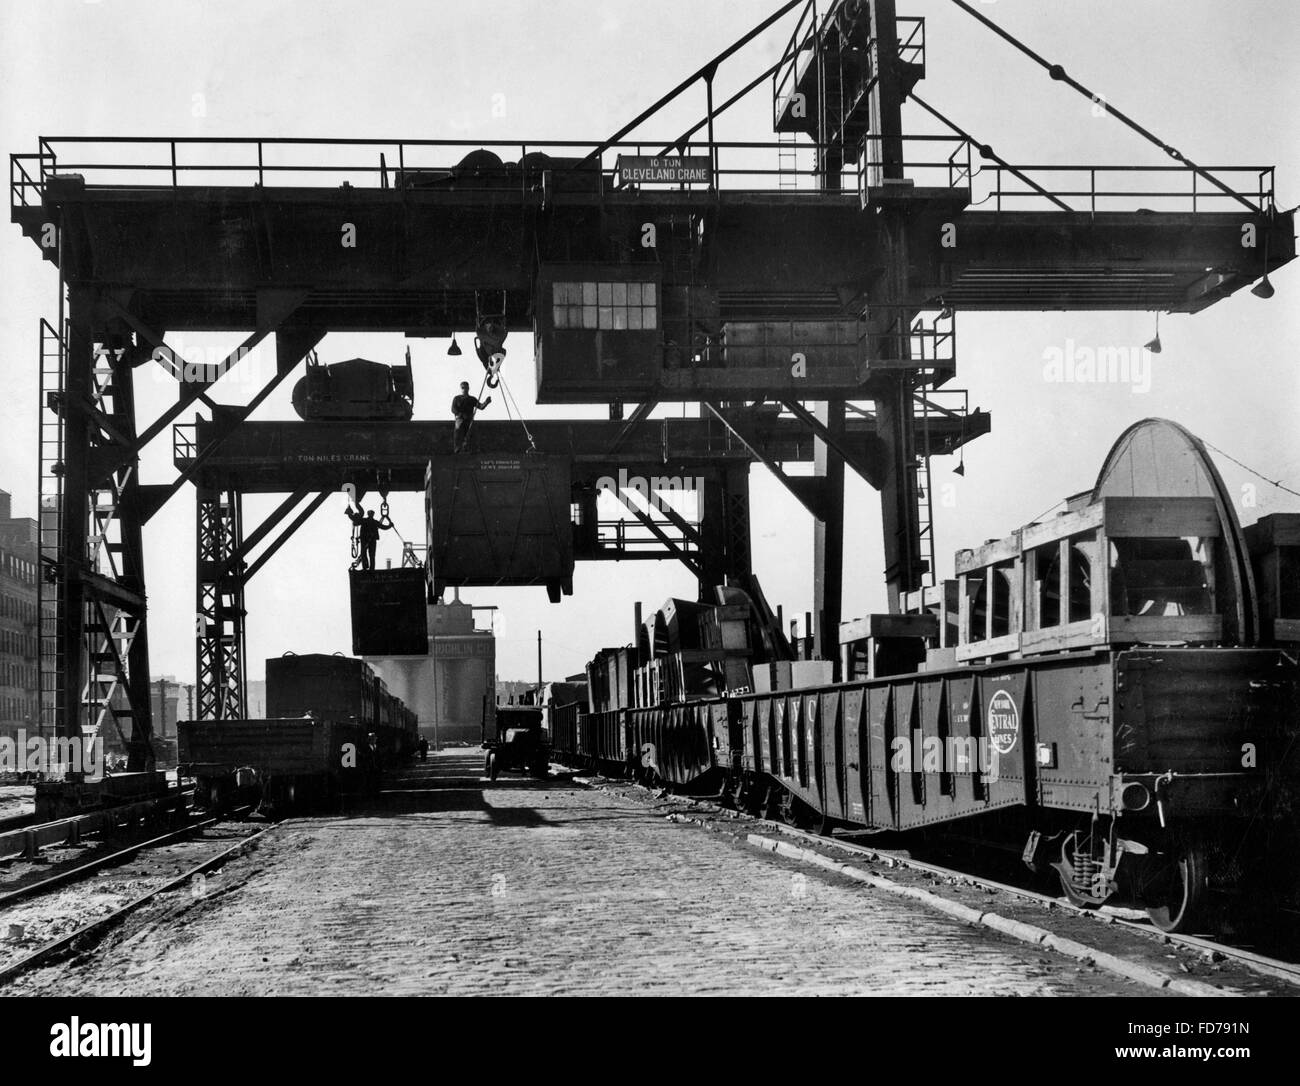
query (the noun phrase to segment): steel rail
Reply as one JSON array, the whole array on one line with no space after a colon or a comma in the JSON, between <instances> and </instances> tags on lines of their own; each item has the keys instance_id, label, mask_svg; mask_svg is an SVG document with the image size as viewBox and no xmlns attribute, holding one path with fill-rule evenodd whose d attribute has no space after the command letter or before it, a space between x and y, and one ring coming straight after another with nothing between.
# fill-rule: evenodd
<instances>
[{"instance_id":1,"label":"steel rail","mask_svg":"<svg viewBox=\"0 0 1300 1086\"><path fill-rule=\"evenodd\" d=\"M0 894L0 908L63 884L76 881L79 877L124 860L148 849L160 847L223 821L223 817L210 817L154 838L135 843L110 854L98 857L76 867L53 873L48 877ZM244 812L252 811L251 806L240 810Z\"/></svg>"},{"instance_id":2,"label":"steel rail","mask_svg":"<svg viewBox=\"0 0 1300 1086\"><path fill-rule=\"evenodd\" d=\"M89 922L76 930L39 948L23 958L0 969L0 986L25 971L70 948L87 936L100 933L123 920L128 915L159 895L183 886L196 876L207 871L248 847L251 843L277 827L278 823L266 827L251 835L106 915Z\"/></svg>"}]
</instances>

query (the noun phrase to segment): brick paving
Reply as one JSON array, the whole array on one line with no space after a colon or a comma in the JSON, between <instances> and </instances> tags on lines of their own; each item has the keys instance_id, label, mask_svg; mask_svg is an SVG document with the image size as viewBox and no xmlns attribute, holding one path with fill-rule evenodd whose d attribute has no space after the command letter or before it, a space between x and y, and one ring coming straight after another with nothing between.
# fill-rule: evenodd
<instances>
[{"instance_id":1,"label":"brick paving","mask_svg":"<svg viewBox=\"0 0 1300 1086\"><path fill-rule=\"evenodd\" d=\"M373 809L355 817L294 820L273 831L255 851L208 878L204 894L171 894L84 958L47 968L18 981L10 991L89 995L290 994L568 995L629 994L926 995L1148 994L1149 990L845 880L759 852L723 835L668 821L654 805L556 780L541 782L509 774L493 783L480 779L481 753L446 752L406 771Z\"/></svg>"}]
</instances>

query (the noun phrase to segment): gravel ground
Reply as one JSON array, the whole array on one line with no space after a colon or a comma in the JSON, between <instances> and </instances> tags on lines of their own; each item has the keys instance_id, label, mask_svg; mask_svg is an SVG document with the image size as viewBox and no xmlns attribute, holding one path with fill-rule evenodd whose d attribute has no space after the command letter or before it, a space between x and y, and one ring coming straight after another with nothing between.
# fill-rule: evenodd
<instances>
[{"instance_id":1,"label":"gravel ground","mask_svg":"<svg viewBox=\"0 0 1300 1086\"><path fill-rule=\"evenodd\" d=\"M207 878L201 890L164 894L87 953L21 977L6 989L10 993L102 995L275 994L463 994L1084 995L1148 994L1152 990L824 872L757 851L735 836L664 818L680 801L661 802L641 790L592 791L566 780L480 779L480 752L447 752L407 771L371 810L354 817L290 820L263 837L255 849Z\"/></svg>"}]
</instances>

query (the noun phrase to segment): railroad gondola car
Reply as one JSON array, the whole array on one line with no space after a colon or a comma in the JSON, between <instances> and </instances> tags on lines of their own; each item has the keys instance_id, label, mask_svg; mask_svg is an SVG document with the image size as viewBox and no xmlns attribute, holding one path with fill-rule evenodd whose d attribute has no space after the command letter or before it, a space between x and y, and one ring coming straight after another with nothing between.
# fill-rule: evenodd
<instances>
[{"instance_id":1,"label":"railroad gondola car","mask_svg":"<svg viewBox=\"0 0 1300 1086\"><path fill-rule=\"evenodd\" d=\"M180 772L197 781L199 803L218 810L244 799L283 812L331 805L342 793L374 790L384 767L413 754L418 743L417 716L389 692L383 682L364 661L340 656L288 654L266 661L268 719L185 721L178 723Z\"/></svg>"},{"instance_id":2,"label":"railroad gondola car","mask_svg":"<svg viewBox=\"0 0 1300 1086\"><path fill-rule=\"evenodd\" d=\"M859 625L844 660L851 682L616 710L635 768L682 788L713 788L721 779L735 803L812 827L905 832L960 828L962 836L1014 841L1030 868L1053 872L1070 900L1089 908L1114 900L1136 901L1165 931L1212 930L1243 899L1294 901L1298 887L1295 803L1300 796L1300 665L1300 515L1279 514L1244 534L1222 481L1200 442L1172 422L1146 419L1120 437L1092 491L1069 501L1064 513L957 556L955 582L911 599L911 614ZM595 758L594 731L578 723L578 757ZM892 672L889 660L922 661Z\"/></svg>"},{"instance_id":3,"label":"railroad gondola car","mask_svg":"<svg viewBox=\"0 0 1300 1086\"><path fill-rule=\"evenodd\" d=\"M377 787L380 760L363 726L304 716L292 718L184 721L178 723L181 774L196 781L196 803L218 813L244 802L279 813L330 808L346 793L365 793Z\"/></svg>"},{"instance_id":4,"label":"railroad gondola car","mask_svg":"<svg viewBox=\"0 0 1300 1086\"><path fill-rule=\"evenodd\" d=\"M418 741L417 717L402 701L389 693L386 684L363 660L328 654L286 654L266 661L267 709L270 717L299 717L309 713L319 719L359 725L376 736L381 757L388 759L410 757Z\"/></svg>"}]
</instances>

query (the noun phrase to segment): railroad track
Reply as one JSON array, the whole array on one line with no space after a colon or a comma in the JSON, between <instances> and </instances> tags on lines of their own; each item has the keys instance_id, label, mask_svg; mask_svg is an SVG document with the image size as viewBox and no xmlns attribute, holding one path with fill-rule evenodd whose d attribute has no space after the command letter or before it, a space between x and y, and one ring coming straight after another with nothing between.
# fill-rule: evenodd
<instances>
[{"instance_id":1,"label":"railroad track","mask_svg":"<svg viewBox=\"0 0 1300 1086\"><path fill-rule=\"evenodd\" d=\"M98 938L133 912L160 895L188 884L195 878L241 853L254 841L273 829L277 822L258 828L173 877L166 880L109 912L85 923L68 933L47 942L20 958L0 967L0 987L19 975L77 946ZM177 843L204 829L229 821L230 816L203 819L157 837L137 842L73 868L55 873L45 878L0 895L0 909L14 903L82 880L99 870L119 864L143 852ZM247 814L252 807L235 810L231 815Z\"/></svg>"},{"instance_id":2,"label":"railroad track","mask_svg":"<svg viewBox=\"0 0 1300 1086\"><path fill-rule=\"evenodd\" d=\"M842 837L818 834L727 807L710 798L675 796L682 803L707 810L722 819L745 822L823 849L830 848L868 860L908 869L918 873L1006 895L1051 909L1119 927L1166 946L1178 947L1206 956L1216 956L1236 963L1259 975L1300 988L1300 963L1270 957L1241 947L1198 936L1162 932L1148 922L1133 919L1122 910L1107 906L1097 910L1088 910L1072 904L1067 899L992 879L972 872L912 858L910 854L856 844ZM574 782L629 786L629 781L577 775Z\"/></svg>"},{"instance_id":3,"label":"railroad track","mask_svg":"<svg viewBox=\"0 0 1300 1086\"><path fill-rule=\"evenodd\" d=\"M0 834L33 826L36 821L35 812L28 812L7 816L0 818Z\"/></svg>"}]
</instances>

